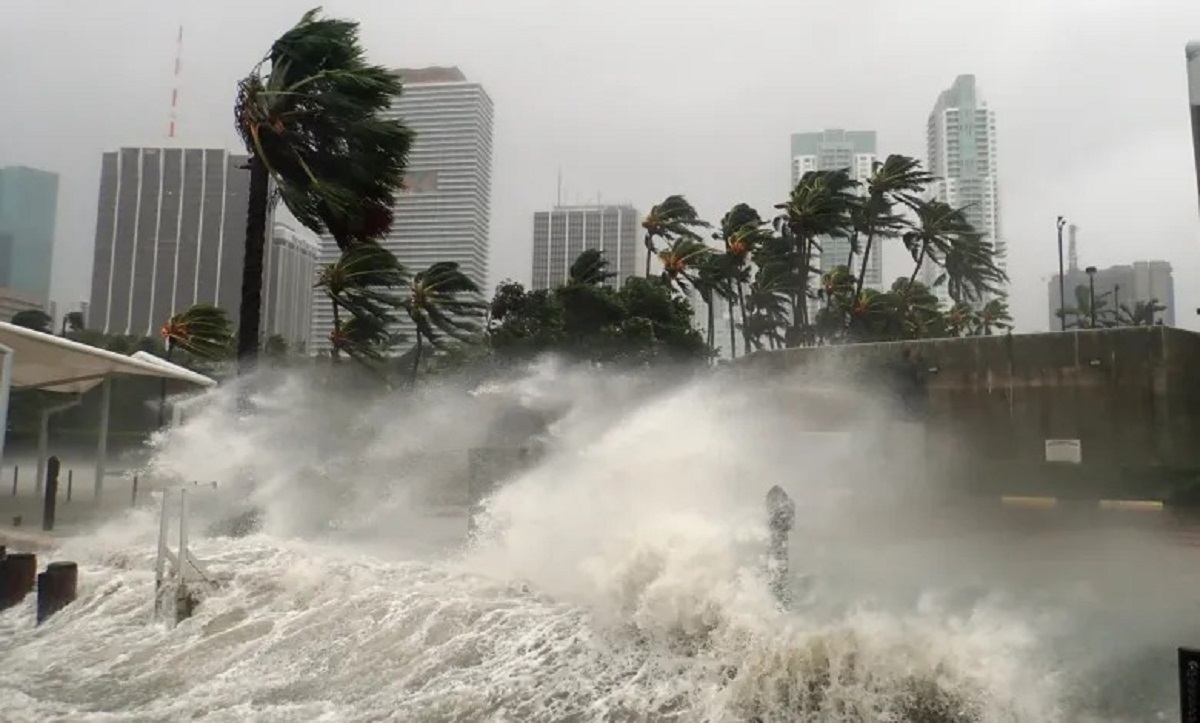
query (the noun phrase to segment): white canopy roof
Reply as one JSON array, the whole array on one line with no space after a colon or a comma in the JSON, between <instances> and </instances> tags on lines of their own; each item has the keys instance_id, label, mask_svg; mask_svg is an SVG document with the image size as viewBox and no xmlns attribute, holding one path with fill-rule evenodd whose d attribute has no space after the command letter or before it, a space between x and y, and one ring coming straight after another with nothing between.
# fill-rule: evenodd
<instances>
[{"instance_id":1,"label":"white canopy roof","mask_svg":"<svg viewBox=\"0 0 1200 723\"><path fill-rule=\"evenodd\" d=\"M216 386L215 380L140 351L131 357L0 321L0 343L13 349L13 366L12 387L17 388L34 388L63 393L82 393L95 386L109 375L139 376L168 379L205 387Z\"/></svg>"}]
</instances>

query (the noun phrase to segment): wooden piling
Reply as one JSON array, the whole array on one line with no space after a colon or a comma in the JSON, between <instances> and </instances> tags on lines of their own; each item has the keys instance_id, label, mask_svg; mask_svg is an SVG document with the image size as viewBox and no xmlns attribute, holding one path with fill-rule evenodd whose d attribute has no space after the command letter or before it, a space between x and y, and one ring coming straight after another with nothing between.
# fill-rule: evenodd
<instances>
[{"instance_id":1,"label":"wooden piling","mask_svg":"<svg viewBox=\"0 0 1200 723\"><path fill-rule=\"evenodd\" d=\"M78 565L74 562L51 562L45 571L37 576L37 624L41 624L51 616L60 611L76 599L78 579Z\"/></svg>"},{"instance_id":2,"label":"wooden piling","mask_svg":"<svg viewBox=\"0 0 1200 723\"><path fill-rule=\"evenodd\" d=\"M51 456L48 461L44 492L43 515L43 531L52 531L54 527L57 503L58 481L60 470L60 460L55 456Z\"/></svg>"},{"instance_id":3,"label":"wooden piling","mask_svg":"<svg viewBox=\"0 0 1200 723\"><path fill-rule=\"evenodd\" d=\"M73 489L73 469L68 471L68 479L66 499L67 503L71 501Z\"/></svg>"},{"instance_id":4,"label":"wooden piling","mask_svg":"<svg viewBox=\"0 0 1200 723\"><path fill-rule=\"evenodd\" d=\"M131 499L131 506L136 506L137 493L138 489L138 475L135 474L133 478L132 484Z\"/></svg>"},{"instance_id":5,"label":"wooden piling","mask_svg":"<svg viewBox=\"0 0 1200 723\"><path fill-rule=\"evenodd\" d=\"M14 470L12 488L12 496L17 496L18 490L19 466L14 466Z\"/></svg>"},{"instance_id":6,"label":"wooden piling","mask_svg":"<svg viewBox=\"0 0 1200 723\"><path fill-rule=\"evenodd\" d=\"M21 603L26 595L34 589L37 572L37 559L35 554L29 553L8 553L0 564L0 611Z\"/></svg>"}]
</instances>

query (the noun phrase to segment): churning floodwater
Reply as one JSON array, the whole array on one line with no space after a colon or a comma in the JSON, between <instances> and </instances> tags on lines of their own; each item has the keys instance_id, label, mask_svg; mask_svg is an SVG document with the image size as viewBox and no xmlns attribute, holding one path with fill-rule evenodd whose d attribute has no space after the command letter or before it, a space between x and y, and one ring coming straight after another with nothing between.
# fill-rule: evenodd
<instances>
[{"instance_id":1,"label":"churning floodwater","mask_svg":"<svg viewBox=\"0 0 1200 723\"><path fill-rule=\"evenodd\" d=\"M53 558L80 562L80 599L39 628L33 625L32 602L0 614L0 721L876 721L965 722L1146 721L1174 717L1173 646L1198 639L1196 555L1135 531L1054 531L1027 535L927 508L920 477L896 468L909 462L886 455L887 407L851 392L816 394L808 409L778 403L777 389L727 375L687 381L574 371L546 361L524 375L469 391L450 386L368 403L321 391L302 378L278 381L260 395L257 415L240 420L222 392L157 446L153 469L160 477L220 482L207 499L197 491L192 548L213 579L193 617L176 626L152 621L157 512L142 508L62 545ZM547 419L541 459L490 498L468 542L460 450L490 444L515 425L513 410ZM781 610L769 594L761 560L767 536L762 497L772 484L782 485L797 502L797 526L791 537L792 605ZM251 507L261 510L261 528L233 537L222 522ZM863 412L822 427L811 416L828 414L831 397Z\"/></svg>"}]
</instances>

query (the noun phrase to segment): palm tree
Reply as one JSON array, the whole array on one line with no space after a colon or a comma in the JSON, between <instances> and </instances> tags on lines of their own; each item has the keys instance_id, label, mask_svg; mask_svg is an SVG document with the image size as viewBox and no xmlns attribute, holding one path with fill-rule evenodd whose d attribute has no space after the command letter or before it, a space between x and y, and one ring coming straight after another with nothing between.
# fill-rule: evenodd
<instances>
[{"instance_id":1,"label":"palm tree","mask_svg":"<svg viewBox=\"0 0 1200 723\"><path fill-rule=\"evenodd\" d=\"M807 340L809 334L807 314L810 276L816 271L813 267L814 252L820 252L819 237L844 238L850 235L852 228L851 213L858 203L855 193L858 183L851 178L847 171L812 171L805 173L793 189L787 202L775 206L782 211L775 221L784 241L781 257L774 261L787 263L791 270L793 287L791 296L792 325L788 335L789 344L794 345Z\"/></svg>"},{"instance_id":2,"label":"palm tree","mask_svg":"<svg viewBox=\"0 0 1200 723\"><path fill-rule=\"evenodd\" d=\"M866 183L866 197L858 207L855 216L855 236L861 234L865 236L865 244L854 297L861 296L875 239L899 236L904 224L903 218L895 213L894 208L898 201L911 207L927 186L935 180L933 176L923 170L919 161L910 157L892 154L884 162L875 162L872 174ZM850 265L857 245L852 243Z\"/></svg>"},{"instance_id":3,"label":"palm tree","mask_svg":"<svg viewBox=\"0 0 1200 723\"><path fill-rule=\"evenodd\" d=\"M400 303L416 327L416 342L411 379L415 383L419 371L424 342L428 341L434 349L442 346L444 336L465 342L479 333L478 319L483 315L487 305L481 298L479 287L463 273L456 262L439 262L414 275L409 283L407 296Z\"/></svg>"},{"instance_id":4,"label":"palm tree","mask_svg":"<svg viewBox=\"0 0 1200 723\"><path fill-rule=\"evenodd\" d=\"M964 233L953 236L943 259L948 294L953 300L976 302L1001 293L1003 284L1007 281L1007 276L996 262L996 253L993 244L976 233Z\"/></svg>"},{"instance_id":5,"label":"palm tree","mask_svg":"<svg viewBox=\"0 0 1200 723\"><path fill-rule=\"evenodd\" d=\"M400 306L401 300L395 293L408 281L408 274L392 253L375 242L358 242L345 250L337 261L324 267L320 273L316 286L324 292L332 305L334 335L332 353L334 360L338 360L341 347L336 341L344 338L340 311L344 309L353 316L378 320L378 324L360 323L360 329L386 328L393 319L391 311ZM358 353L354 358L367 358ZM359 340L367 337L360 334Z\"/></svg>"},{"instance_id":6,"label":"palm tree","mask_svg":"<svg viewBox=\"0 0 1200 723\"><path fill-rule=\"evenodd\" d=\"M209 360L219 359L227 354L233 343L232 326L225 309L209 304L197 304L170 317L159 332L165 346L165 359L170 361L174 350L178 348L198 358ZM164 377L160 383L160 400L158 422L160 427L164 425L167 383Z\"/></svg>"},{"instance_id":7,"label":"palm tree","mask_svg":"<svg viewBox=\"0 0 1200 723\"><path fill-rule=\"evenodd\" d=\"M235 115L236 127L249 153L250 184L237 353L243 372L253 366L259 348L263 263L271 184L297 220L316 233L329 232L342 248L386 235L392 221L391 209L396 192L401 188L413 135L400 121L382 117L402 91L399 76L384 67L368 64L358 40L358 23L319 17L314 9L273 43L265 58L239 84Z\"/></svg>"},{"instance_id":8,"label":"palm tree","mask_svg":"<svg viewBox=\"0 0 1200 723\"><path fill-rule=\"evenodd\" d=\"M745 289L751 280L751 260L755 252L770 236L770 231L764 228L764 221L756 210L744 203L739 203L722 217L719 233L713 236L724 242L725 249L724 268L726 274L726 284L731 292L729 298L731 326L731 351L736 357L735 329L733 305L735 301L740 312L740 322L743 332L744 353L750 354L750 335L747 329L747 311L745 301Z\"/></svg>"},{"instance_id":9,"label":"palm tree","mask_svg":"<svg viewBox=\"0 0 1200 723\"><path fill-rule=\"evenodd\" d=\"M173 351L177 348L202 359L212 360L220 358L227 353L233 340L232 326L227 313L222 308L209 304L197 304L170 317L160 329L160 335L165 344L166 358L169 360Z\"/></svg>"},{"instance_id":10,"label":"palm tree","mask_svg":"<svg viewBox=\"0 0 1200 723\"><path fill-rule=\"evenodd\" d=\"M789 305L792 294L790 275L787 269L779 264L769 264L759 267L744 299L747 309L746 331L757 350L765 347L762 339L766 338L766 345L773 349L783 346L787 339L782 331L789 323Z\"/></svg>"},{"instance_id":11,"label":"palm tree","mask_svg":"<svg viewBox=\"0 0 1200 723\"><path fill-rule=\"evenodd\" d=\"M1148 301L1136 301L1132 307L1127 304L1122 304L1120 310L1124 317L1123 321L1118 315L1118 321L1132 326L1151 326L1156 324L1160 313L1167 310L1156 298Z\"/></svg>"},{"instance_id":12,"label":"palm tree","mask_svg":"<svg viewBox=\"0 0 1200 723\"><path fill-rule=\"evenodd\" d=\"M605 283L617 275L609 270L609 263L600 249L587 249L580 254L572 264L568 272L568 283L597 286Z\"/></svg>"},{"instance_id":13,"label":"palm tree","mask_svg":"<svg viewBox=\"0 0 1200 723\"><path fill-rule=\"evenodd\" d=\"M915 201L911 206L916 215L916 221L911 230L903 235L903 241L916 263L909 279L914 282L926 261L941 265L953 246L962 239L976 235L974 228L970 225L961 209L956 209L948 204L938 200Z\"/></svg>"},{"instance_id":14,"label":"palm tree","mask_svg":"<svg viewBox=\"0 0 1200 723\"><path fill-rule=\"evenodd\" d=\"M646 249L645 265L646 277L650 277L651 260L656 251L655 238L669 242L680 240L700 241L701 237L696 228L709 228L708 223L700 219L694 207L682 195L671 195L652 208L642 223L645 234L644 242Z\"/></svg>"},{"instance_id":15,"label":"palm tree","mask_svg":"<svg viewBox=\"0 0 1200 723\"><path fill-rule=\"evenodd\" d=\"M712 249L699 240L685 237L675 239L664 249L657 254L663 267L662 278L667 285L684 292L689 284L696 285L697 281L696 271L712 253Z\"/></svg>"},{"instance_id":16,"label":"palm tree","mask_svg":"<svg viewBox=\"0 0 1200 723\"><path fill-rule=\"evenodd\" d=\"M976 320L975 335L991 336L995 330L1010 331L1013 327L1013 322L1006 299L1001 296L990 300L979 310Z\"/></svg>"},{"instance_id":17,"label":"palm tree","mask_svg":"<svg viewBox=\"0 0 1200 723\"><path fill-rule=\"evenodd\" d=\"M955 337L960 337L968 334L977 327L977 315L974 306L965 302L957 302L944 313L944 325L948 334Z\"/></svg>"}]
</instances>

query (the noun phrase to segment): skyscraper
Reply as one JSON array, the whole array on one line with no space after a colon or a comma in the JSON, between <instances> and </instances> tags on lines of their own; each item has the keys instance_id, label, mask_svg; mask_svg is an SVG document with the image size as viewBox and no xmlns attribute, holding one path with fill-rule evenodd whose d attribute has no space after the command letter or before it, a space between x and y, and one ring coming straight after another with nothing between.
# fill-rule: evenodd
<instances>
[{"instance_id":1,"label":"skyscraper","mask_svg":"<svg viewBox=\"0 0 1200 723\"><path fill-rule=\"evenodd\" d=\"M390 116L400 119L417 134L409 156L406 188L396 200L394 224L388 237L380 241L413 274L439 261L457 262L466 275L487 291L488 271L493 115L493 103L481 84L470 82L457 67L396 70L404 82L404 91L391 110ZM314 304L313 348L326 350L333 317L327 302ZM339 249L330 237L321 239L321 263L336 261ZM397 330L412 336L412 326L402 322Z\"/></svg>"},{"instance_id":2,"label":"skyscraper","mask_svg":"<svg viewBox=\"0 0 1200 723\"><path fill-rule=\"evenodd\" d=\"M247 157L216 148L147 147L127 148L103 154L88 326L112 334L153 335L172 314L196 303L211 303L226 310L236 325L240 301L248 189Z\"/></svg>"},{"instance_id":3,"label":"skyscraper","mask_svg":"<svg viewBox=\"0 0 1200 723\"><path fill-rule=\"evenodd\" d=\"M264 261L263 316L263 338L279 335L294 349L307 349L310 342L312 327L312 314L314 299L313 288L316 281L316 263L318 248L315 236L306 230L276 219L273 223Z\"/></svg>"},{"instance_id":4,"label":"skyscraper","mask_svg":"<svg viewBox=\"0 0 1200 723\"><path fill-rule=\"evenodd\" d=\"M974 75L959 75L950 88L940 94L927 122L928 170L939 179L933 188L937 198L957 208L963 208L967 219L986 240L994 245L1000 267L1006 269L1006 245L1003 239L1000 226L995 113L979 98ZM922 279L929 283L941 273L932 263L923 268ZM944 285L936 290L939 296L946 300L946 289Z\"/></svg>"},{"instance_id":5,"label":"skyscraper","mask_svg":"<svg viewBox=\"0 0 1200 723\"><path fill-rule=\"evenodd\" d=\"M549 212L535 212L533 230L532 289L552 288L566 283L570 265L585 249L600 249L609 264L609 270L616 275L608 284L618 286L631 276L644 272L644 266L639 270L640 257L644 252L644 246L640 237L640 216L633 207L626 205L602 206L558 206Z\"/></svg>"},{"instance_id":6,"label":"skyscraper","mask_svg":"<svg viewBox=\"0 0 1200 723\"><path fill-rule=\"evenodd\" d=\"M57 203L58 176L50 172L20 166L0 167L0 289L12 290L18 296L45 305L49 298Z\"/></svg>"},{"instance_id":7,"label":"skyscraper","mask_svg":"<svg viewBox=\"0 0 1200 723\"><path fill-rule=\"evenodd\" d=\"M1185 50L1187 69L1189 94L1197 184L1198 202L1200 204L1200 41L1194 41L1187 44Z\"/></svg>"},{"instance_id":8,"label":"skyscraper","mask_svg":"<svg viewBox=\"0 0 1200 723\"><path fill-rule=\"evenodd\" d=\"M824 171L847 170L854 180L865 182L870 176L877 158L875 131L850 131L832 129L820 132L793 134L791 138L791 178L793 187L808 171ZM843 239L821 239L820 267L823 273L848 264L850 252L850 241ZM877 244L872 248L864 280L865 287L881 289L883 285L883 255L881 245ZM856 261L856 265L861 263L861 255ZM852 272L859 273L856 267Z\"/></svg>"}]
</instances>

